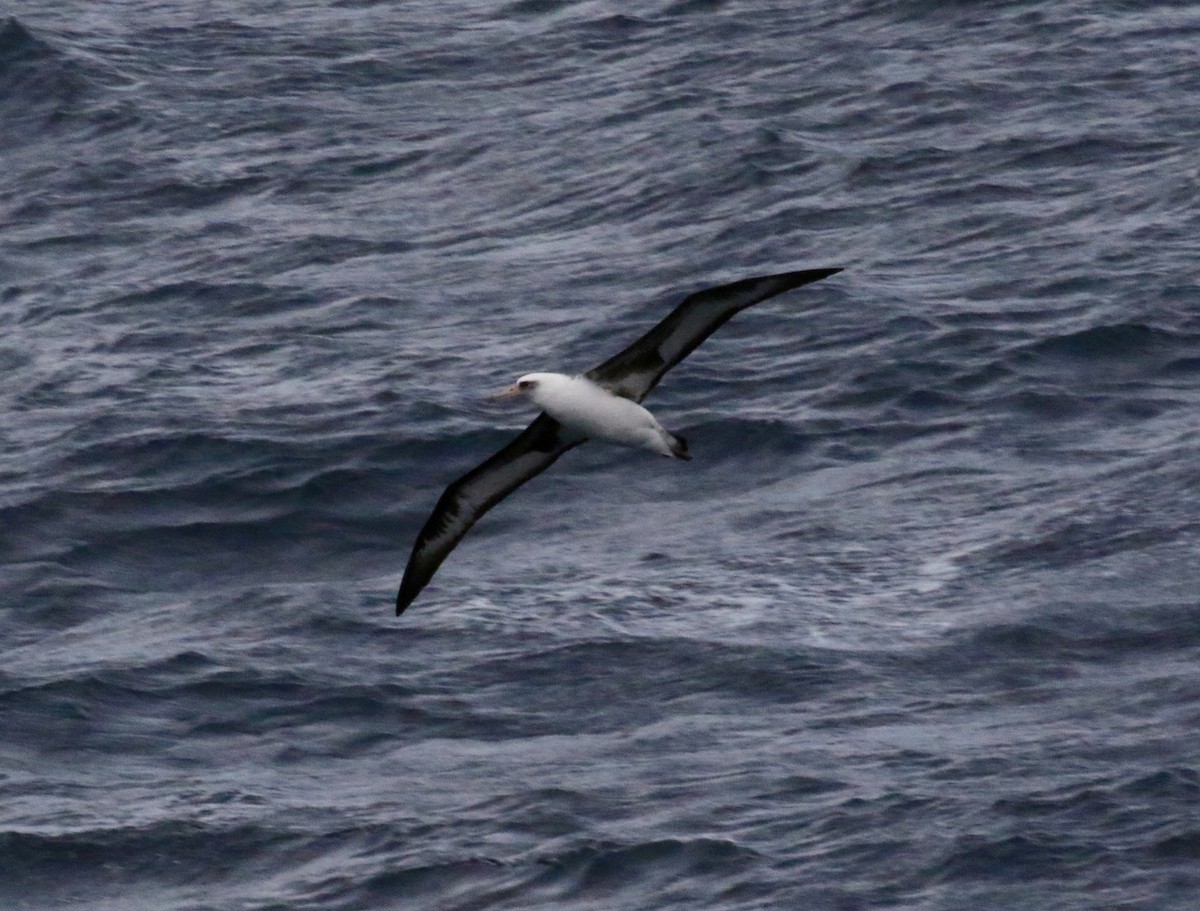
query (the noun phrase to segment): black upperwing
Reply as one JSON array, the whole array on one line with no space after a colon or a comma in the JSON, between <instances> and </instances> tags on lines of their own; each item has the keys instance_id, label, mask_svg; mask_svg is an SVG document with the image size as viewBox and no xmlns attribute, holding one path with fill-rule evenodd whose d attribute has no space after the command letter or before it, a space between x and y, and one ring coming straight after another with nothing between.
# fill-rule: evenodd
<instances>
[{"instance_id":1,"label":"black upperwing","mask_svg":"<svg viewBox=\"0 0 1200 911\"><path fill-rule=\"evenodd\" d=\"M396 610L398 616L408 607L433 576L445 558L480 517L512 491L550 466L558 457L585 440L569 431L543 412L531 425L504 448L451 484L444 492L416 540L398 592Z\"/></svg>"},{"instance_id":2,"label":"black upperwing","mask_svg":"<svg viewBox=\"0 0 1200 911\"><path fill-rule=\"evenodd\" d=\"M664 374L689 354L716 330L738 312L771 297L840 272L841 268L825 268L790 272L746 279L698 292L689 296L659 323L623 351L586 373L587 377L615 394L640 402L657 384Z\"/></svg>"}]
</instances>

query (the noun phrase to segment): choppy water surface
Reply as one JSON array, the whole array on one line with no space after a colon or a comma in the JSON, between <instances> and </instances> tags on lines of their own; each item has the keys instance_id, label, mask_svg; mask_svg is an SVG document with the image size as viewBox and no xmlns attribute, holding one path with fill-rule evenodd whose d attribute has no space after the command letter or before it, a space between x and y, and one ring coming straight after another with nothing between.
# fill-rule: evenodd
<instances>
[{"instance_id":1,"label":"choppy water surface","mask_svg":"<svg viewBox=\"0 0 1200 911\"><path fill-rule=\"evenodd\" d=\"M606 3L17 2L0 38L0 904L13 909L776 909L1192 909L1200 886L1200 312L1199 273L1200 5L1193 3L652 2ZM585 370L624 345L692 289L763 272L827 264L846 272L743 314L668 377L647 404L692 443L691 464L592 444L570 454L482 521L405 616L392 617L392 600L412 539L445 484L505 443L532 415L486 405L484 395L530 369Z\"/></svg>"}]
</instances>

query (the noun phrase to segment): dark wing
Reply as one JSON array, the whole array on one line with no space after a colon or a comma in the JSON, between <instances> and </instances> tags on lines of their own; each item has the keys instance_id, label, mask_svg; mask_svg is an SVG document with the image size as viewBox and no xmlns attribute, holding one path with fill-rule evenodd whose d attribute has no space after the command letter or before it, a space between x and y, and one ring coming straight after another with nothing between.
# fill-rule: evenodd
<instances>
[{"instance_id":1,"label":"dark wing","mask_svg":"<svg viewBox=\"0 0 1200 911\"><path fill-rule=\"evenodd\" d=\"M615 394L640 402L657 384L663 375L703 342L706 338L738 312L771 297L840 272L841 268L826 268L790 272L747 279L698 292L688 297L657 325L626 349L588 372L586 376Z\"/></svg>"},{"instance_id":2,"label":"dark wing","mask_svg":"<svg viewBox=\"0 0 1200 911\"><path fill-rule=\"evenodd\" d=\"M583 441L582 437L574 436L555 420L543 413L524 431L503 449L450 485L443 494L416 540L398 592L396 614L401 614L425 587L445 558L477 520L493 506L518 487L547 468L562 454Z\"/></svg>"}]
</instances>

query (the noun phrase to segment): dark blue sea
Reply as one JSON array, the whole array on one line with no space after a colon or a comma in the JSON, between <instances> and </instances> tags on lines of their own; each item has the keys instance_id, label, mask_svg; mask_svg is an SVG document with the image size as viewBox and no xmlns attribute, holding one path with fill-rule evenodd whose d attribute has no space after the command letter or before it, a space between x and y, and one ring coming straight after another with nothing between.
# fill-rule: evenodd
<instances>
[{"instance_id":1,"label":"dark blue sea","mask_svg":"<svg viewBox=\"0 0 1200 911\"><path fill-rule=\"evenodd\" d=\"M916 911L1192 911L1200 884L1200 2L643 1L275 0L10 0L0 19L0 906L15 911L555 911L912 909ZM402 618L393 601L414 538L446 485L507 443L536 413L486 398L529 370L585 371L624 347L692 291L753 275L827 265L846 271L743 312L666 377L645 404L691 443L691 463L593 442L573 451L482 519Z\"/></svg>"}]
</instances>

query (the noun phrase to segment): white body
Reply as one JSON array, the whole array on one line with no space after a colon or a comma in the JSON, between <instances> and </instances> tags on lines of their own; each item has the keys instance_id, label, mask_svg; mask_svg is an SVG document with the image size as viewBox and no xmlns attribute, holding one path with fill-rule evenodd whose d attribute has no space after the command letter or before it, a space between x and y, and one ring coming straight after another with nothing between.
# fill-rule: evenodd
<instances>
[{"instance_id":1,"label":"white body","mask_svg":"<svg viewBox=\"0 0 1200 911\"><path fill-rule=\"evenodd\" d=\"M592 439L600 439L631 447L649 449L664 456L686 458L686 446L663 428L649 411L636 402L616 396L585 377L550 373L535 373L522 376L514 387L563 425Z\"/></svg>"}]
</instances>

